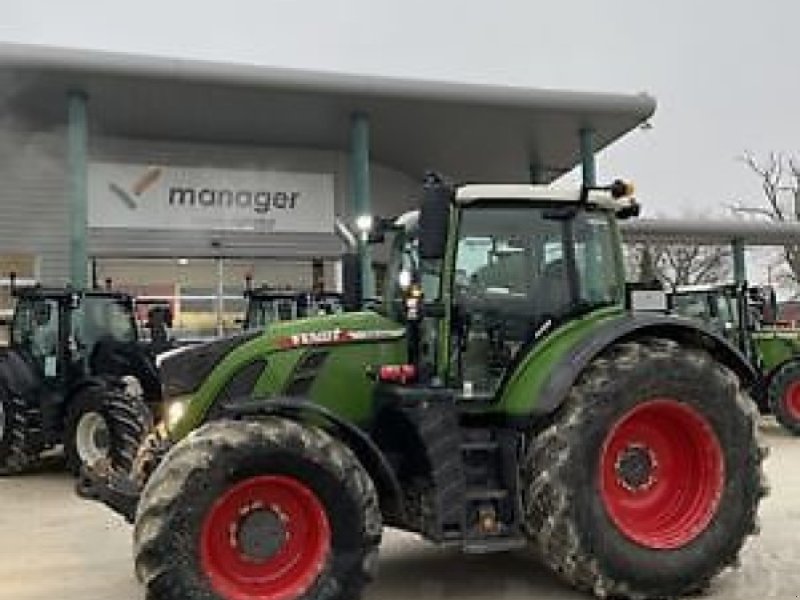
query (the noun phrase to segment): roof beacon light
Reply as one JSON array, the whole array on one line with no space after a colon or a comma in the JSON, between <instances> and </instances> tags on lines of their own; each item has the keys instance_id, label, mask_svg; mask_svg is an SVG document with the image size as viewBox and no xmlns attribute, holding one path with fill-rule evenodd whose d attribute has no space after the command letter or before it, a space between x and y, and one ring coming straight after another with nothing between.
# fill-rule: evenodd
<instances>
[{"instance_id":1,"label":"roof beacon light","mask_svg":"<svg viewBox=\"0 0 800 600\"><path fill-rule=\"evenodd\" d=\"M612 197L618 199L633 196L635 191L632 183L621 180L615 180L609 187Z\"/></svg>"}]
</instances>

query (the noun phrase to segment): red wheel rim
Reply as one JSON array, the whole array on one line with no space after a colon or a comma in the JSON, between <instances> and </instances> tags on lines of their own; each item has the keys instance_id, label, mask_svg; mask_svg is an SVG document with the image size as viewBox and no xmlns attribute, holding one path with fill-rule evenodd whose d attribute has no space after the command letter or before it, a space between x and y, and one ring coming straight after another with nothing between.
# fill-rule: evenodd
<instances>
[{"instance_id":1,"label":"red wheel rim","mask_svg":"<svg viewBox=\"0 0 800 600\"><path fill-rule=\"evenodd\" d=\"M608 515L621 532L632 541L650 549L676 549L689 543L704 531L716 513L724 487L724 458L718 439L705 417L689 406L672 399L654 399L637 406L625 414L610 431L602 446L600 464L600 488L602 501Z\"/></svg>"},{"instance_id":2,"label":"red wheel rim","mask_svg":"<svg viewBox=\"0 0 800 600\"><path fill-rule=\"evenodd\" d=\"M783 399L783 404L788 415L795 421L800 421L800 381L796 381L791 383L785 393Z\"/></svg>"},{"instance_id":3,"label":"red wheel rim","mask_svg":"<svg viewBox=\"0 0 800 600\"><path fill-rule=\"evenodd\" d=\"M227 600L289 600L299 597L312 586L323 569L331 544L331 531L324 508L314 492L294 478L276 475L253 477L240 482L225 492L210 508L203 523L200 545L202 566L215 591Z\"/></svg>"}]
</instances>

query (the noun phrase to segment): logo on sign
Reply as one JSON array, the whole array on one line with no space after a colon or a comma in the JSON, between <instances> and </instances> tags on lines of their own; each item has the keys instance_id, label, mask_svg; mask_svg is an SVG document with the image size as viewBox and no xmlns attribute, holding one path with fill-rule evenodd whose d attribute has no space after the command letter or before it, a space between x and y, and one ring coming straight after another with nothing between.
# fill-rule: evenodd
<instances>
[{"instance_id":1,"label":"logo on sign","mask_svg":"<svg viewBox=\"0 0 800 600\"><path fill-rule=\"evenodd\" d=\"M122 201L125 206L132 210L136 210L138 207L137 199L157 182L161 177L163 170L161 167L149 167L140 178L133 183L130 192L114 182L109 183L109 188L112 193Z\"/></svg>"}]
</instances>

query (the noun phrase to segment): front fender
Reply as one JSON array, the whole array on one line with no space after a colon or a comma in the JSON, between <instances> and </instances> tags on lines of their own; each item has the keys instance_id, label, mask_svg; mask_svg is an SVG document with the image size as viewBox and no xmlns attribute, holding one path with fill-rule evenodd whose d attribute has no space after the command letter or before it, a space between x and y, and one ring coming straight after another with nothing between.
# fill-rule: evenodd
<instances>
[{"instance_id":1,"label":"front fender","mask_svg":"<svg viewBox=\"0 0 800 600\"><path fill-rule=\"evenodd\" d=\"M744 388L753 388L759 380L758 374L750 362L735 346L713 331L691 320L679 317L649 313L623 313L611 318L595 318L577 330L556 331L542 344L543 348L534 347L512 376L502 394L500 408L509 418L537 419L549 415L559 407L584 369L609 346L631 340L652 337L671 339L688 346L705 349L738 376Z\"/></svg>"},{"instance_id":2,"label":"front fender","mask_svg":"<svg viewBox=\"0 0 800 600\"><path fill-rule=\"evenodd\" d=\"M324 407L298 398L267 398L263 399L246 399L228 404L223 408L222 417L237 419L256 418L266 416L276 416L319 427L344 444L353 452L371 477L377 490L383 515L392 515L402 520L404 513L403 495L399 482L390 464L380 449L365 432Z\"/></svg>"}]
</instances>

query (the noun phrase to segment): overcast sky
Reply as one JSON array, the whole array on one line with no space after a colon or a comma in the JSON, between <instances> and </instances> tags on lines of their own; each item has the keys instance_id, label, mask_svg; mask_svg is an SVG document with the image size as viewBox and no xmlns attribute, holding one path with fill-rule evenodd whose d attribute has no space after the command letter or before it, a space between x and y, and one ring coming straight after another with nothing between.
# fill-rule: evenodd
<instances>
[{"instance_id":1,"label":"overcast sky","mask_svg":"<svg viewBox=\"0 0 800 600\"><path fill-rule=\"evenodd\" d=\"M328 70L541 87L652 93L660 103L650 131L636 131L604 153L600 163L600 177L631 177L650 214L721 211L726 203L758 197L757 181L736 158L747 149L761 156L771 150L800 153L800 121L796 114L800 99L800 55L797 50L800 2L789 0L746 1L742 0L560 0L548 3L525 0L482 2L467 0L232 0L220 2L138 0L126 4L104 0L0 0L0 40Z\"/></svg>"}]
</instances>

